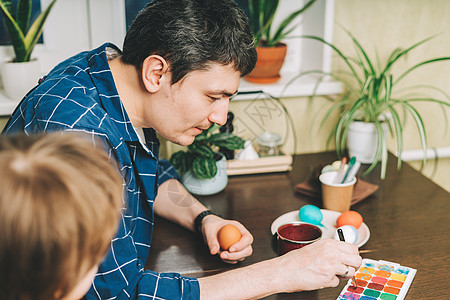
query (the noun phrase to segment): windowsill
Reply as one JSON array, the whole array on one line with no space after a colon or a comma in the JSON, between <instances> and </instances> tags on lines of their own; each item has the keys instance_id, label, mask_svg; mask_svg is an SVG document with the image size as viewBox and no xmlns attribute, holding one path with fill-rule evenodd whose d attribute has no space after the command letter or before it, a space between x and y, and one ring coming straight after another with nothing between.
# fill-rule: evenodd
<instances>
[{"instance_id":1,"label":"windowsill","mask_svg":"<svg viewBox=\"0 0 450 300\"><path fill-rule=\"evenodd\" d=\"M315 95L334 95L342 93L343 90L341 82L330 80L322 81L317 88L316 86L317 82L317 77L309 75L306 75L296 80L285 90L286 85L297 75L295 74L284 74L278 82L271 84L254 84L242 79L241 84L239 88L239 92L244 92L244 94L239 94L233 98L233 101L248 100L253 100L255 96L250 93L252 92L263 91L277 98L296 97L304 97L311 96L316 88Z\"/></svg>"},{"instance_id":2,"label":"windowsill","mask_svg":"<svg viewBox=\"0 0 450 300\"><path fill-rule=\"evenodd\" d=\"M10 116L13 112L17 105L18 105L19 101L16 101L12 100L6 96L4 91L1 87L0 92L0 117L5 116Z\"/></svg>"},{"instance_id":3,"label":"windowsill","mask_svg":"<svg viewBox=\"0 0 450 300\"><path fill-rule=\"evenodd\" d=\"M278 98L285 97L305 97L312 95L316 85L317 81L313 76L305 76L291 84L284 92L283 90L287 84L295 75L286 74L277 82L273 84L254 84L242 79L239 91L242 92L247 92L244 94L240 94L233 98L233 101L252 100L256 97L249 92L265 91L264 92ZM333 95L342 93L342 84L337 81L328 80L321 82L316 91L316 95ZM4 90L0 88L0 116L8 116L12 114L19 101L12 100L6 96Z\"/></svg>"}]
</instances>

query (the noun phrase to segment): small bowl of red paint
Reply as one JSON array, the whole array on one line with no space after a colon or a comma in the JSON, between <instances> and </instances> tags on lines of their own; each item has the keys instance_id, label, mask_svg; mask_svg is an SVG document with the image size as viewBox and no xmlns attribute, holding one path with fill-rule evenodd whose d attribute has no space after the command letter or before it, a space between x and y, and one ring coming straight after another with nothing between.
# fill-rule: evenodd
<instances>
[{"instance_id":1,"label":"small bowl of red paint","mask_svg":"<svg viewBox=\"0 0 450 300\"><path fill-rule=\"evenodd\" d=\"M282 255L292 250L301 248L312 243L317 241L321 239L322 235L322 230L317 226L308 223L300 222L293 222L282 225L278 228L277 233L278 254Z\"/></svg>"}]
</instances>

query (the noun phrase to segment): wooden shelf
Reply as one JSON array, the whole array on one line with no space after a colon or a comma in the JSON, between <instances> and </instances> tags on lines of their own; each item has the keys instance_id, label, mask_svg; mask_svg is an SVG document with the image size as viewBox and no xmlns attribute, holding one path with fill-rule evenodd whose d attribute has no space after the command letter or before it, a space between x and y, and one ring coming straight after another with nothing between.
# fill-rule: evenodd
<instances>
[{"instance_id":1,"label":"wooden shelf","mask_svg":"<svg viewBox=\"0 0 450 300\"><path fill-rule=\"evenodd\" d=\"M283 155L279 156L273 156L261 157L257 159L253 160L227 160L227 173L229 176L236 175L253 174L262 173L279 172L283 172L290 171L292 167L292 155Z\"/></svg>"}]
</instances>

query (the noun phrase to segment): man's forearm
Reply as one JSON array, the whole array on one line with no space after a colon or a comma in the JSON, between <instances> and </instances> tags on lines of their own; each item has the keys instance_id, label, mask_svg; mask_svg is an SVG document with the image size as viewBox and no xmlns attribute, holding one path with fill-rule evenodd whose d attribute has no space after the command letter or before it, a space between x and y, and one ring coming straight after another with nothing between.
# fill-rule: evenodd
<instances>
[{"instance_id":1,"label":"man's forearm","mask_svg":"<svg viewBox=\"0 0 450 300\"><path fill-rule=\"evenodd\" d=\"M194 221L195 217L207 208L189 193L178 180L170 179L165 182L159 187L157 196L154 205L155 213L190 230L194 230Z\"/></svg>"},{"instance_id":2,"label":"man's forearm","mask_svg":"<svg viewBox=\"0 0 450 300\"><path fill-rule=\"evenodd\" d=\"M277 282L281 276L276 275L277 270L273 268L276 264L272 261L278 259L276 258L268 261L264 261L245 267L236 269L215 275L201 278L199 278L200 290L201 299L258 299L275 293L284 292L278 289L282 285Z\"/></svg>"}]
</instances>

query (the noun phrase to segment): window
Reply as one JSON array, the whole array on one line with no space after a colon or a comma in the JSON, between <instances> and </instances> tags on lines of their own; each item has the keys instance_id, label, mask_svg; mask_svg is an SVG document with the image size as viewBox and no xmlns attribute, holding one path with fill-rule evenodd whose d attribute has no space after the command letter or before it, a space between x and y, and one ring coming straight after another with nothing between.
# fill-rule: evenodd
<instances>
[{"instance_id":1,"label":"window","mask_svg":"<svg viewBox=\"0 0 450 300\"><path fill-rule=\"evenodd\" d=\"M151 0L125 0L125 5L126 25L127 30L137 15L138 12L143 8L144 8L147 3L151 2Z\"/></svg>"},{"instance_id":2,"label":"window","mask_svg":"<svg viewBox=\"0 0 450 300\"><path fill-rule=\"evenodd\" d=\"M0 45L10 45L11 43L9 35L4 25L3 15L1 13L0 15ZM40 0L32 0L32 10L29 27L31 25L41 12L41 5ZM16 10L18 0L14 0L12 1L13 5L13 12L17 11ZM38 41L38 43L42 43L42 35L41 37Z\"/></svg>"},{"instance_id":3,"label":"window","mask_svg":"<svg viewBox=\"0 0 450 300\"><path fill-rule=\"evenodd\" d=\"M247 92L262 90L276 97L285 96L303 96L311 94L315 86L316 78L309 76L296 81L285 90L284 89L288 82L302 71L317 69L325 71L331 71L331 50L318 43L313 41L303 40L300 38L293 38L285 41L288 46L288 51L286 60L281 71L282 78L278 83L267 85L258 85L242 80L240 90ZM332 42L334 15L334 0L319 0L299 18L298 25L291 35L295 37L304 34L316 35ZM277 12L275 23L281 21L295 9L302 7L304 1L294 0L280 0L280 5ZM125 0L125 11L127 28L139 11L150 1L146 0ZM334 81L321 83L317 94L335 94L340 93L342 89L340 84ZM234 0L248 15L248 4L247 0ZM251 99L252 95L239 95L234 99Z\"/></svg>"},{"instance_id":4,"label":"window","mask_svg":"<svg viewBox=\"0 0 450 300\"><path fill-rule=\"evenodd\" d=\"M94 48L105 42L112 42L121 48L127 27L139 10L144 7L148 0L83 0L71 1L67 0L57 2L50 14L44 28L43 43L36 46L32 54L40 59L42 72L46 73L59 62L78 52ZM288 81L303 70L320 69L327 71L331 69L331 50L316 42L299 39L291 39L288 52L287 62L282 70L282 78L278 83L267 85L255 85L242 80L240 91L255 91L262 90L276 97L284 96L291 97L311 95L317 80L312 77L304 78L289 87L286 91L282 92ZM302 15L304 19L295 34L307 33L320 36L332 42L334 15L334 0L318 0L306 13ZM340 84L333 81L320 84L317 94L337 94L341 92L342 88ZM280 0L279 17L286 16L293 8L301 6L302 0ZM13 55L11 46L0 46L0 60ZM46 7L51 0L32 0L42 7ZM235 100L251 98L251 96L239 96ZM12 110L16 105L10 105L8 109ZM243 3L247 0L234 0ZM4 97L0 94L0 100ZM2 109L1 114L6 113Z\"/></svg>"},{"instance_id":5,"label":"window","mask_svg":"<svg viewBox=\"0 0 450 300\"><path fill-rule=\"evenodd\" d=\"M321 70L326 72L331 70L331 49L328 48L317 42L299 38L287 39L288 51L287 56L281 72L281 79L277 83L265 85L258 85L242 80L240 88L240 91L248 92L262 90L276 97L294 97L311 95L315 87L317 80L314 76L307 76L295 81L286 89L287 84L297 75L303 71L312 70ZM299 26L291 35L298 36L304 34L320 36L326 40L332 42L334 22L334 0L318 0L314 5L301 15ZM292 0L280 0L280 6L277 12L279 19L285 18L296 8L302 7L304 1ZM336 94L341 93L342 87L340 83L330 80L320 84L317 94ZM236 100L243 99L250 99L254 96L250 95L241 95L235 98ZM242 2L246 2L246 0L235 0Z\"/></svg>"}]
</instances>

